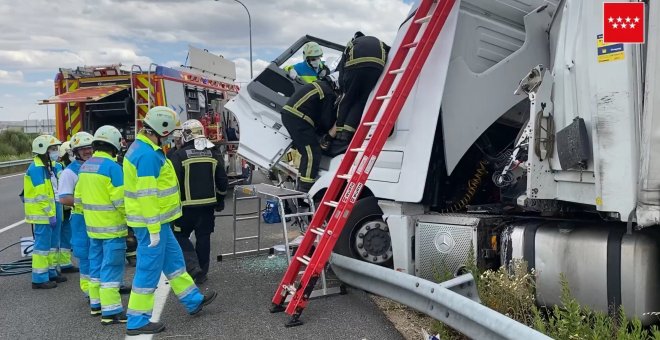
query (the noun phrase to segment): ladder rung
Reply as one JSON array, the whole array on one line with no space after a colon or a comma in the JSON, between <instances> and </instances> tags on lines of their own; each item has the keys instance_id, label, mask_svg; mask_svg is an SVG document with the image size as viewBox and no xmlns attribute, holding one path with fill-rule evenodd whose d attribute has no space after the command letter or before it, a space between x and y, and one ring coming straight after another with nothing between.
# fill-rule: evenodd
<instances>
[{"instance_id":1,"label":"ladder rung","mask_svg":"<svg viewBox=\"0 0 660 340\"><path fill-rule=\"evenodd\" d=\"M366 126L374 126L378 125L379 122L377 121L374 121L370 122L364 122L363 125Z\"/></svg>"},{"instance_id":2,"label":"ladder rung","mask_svg":"<svg viewBox=\"0 0 660 340\"><path fill-rule=\"evenodd\" d=\"M351 178L351 175L347 174L342 174L344 175L337 175L337 178L348 180L352 179Z\"/></svg>"},{"instance_id":3,"label":"ladder rung","mask_svg":"<svg viewBox=\"0 0 660 340\"><path fill-rule=\"evenodd\" d=\"M375 98L378 100L384 100L392 98L392 95L383 95L385 96L379 96Z\"/></svg>"},{"instance_id":4,"label":"ladder rung","mask_svg":"<svg viewBox=\"0 0 660 340\"><path fill-rule=\"evenodd\" d=\"M364 152L365 150L365 148L356 148L349 150L352 152L361 153L359 152Z\"/></svg>"},{"instance_id":5,"label":"ladder rung","mask_svg":"<svg viewBox=\"0 0 660 340\"><path fill-rule=\"evenodd\" d=\"M338 205L339 203L335 201L327 201L323 203L326 205L334 208L338 207Z\"/></svg>"},{"instance_id":6,"label":"ladder rung","mask_svg":"<svg viewBox=\"0 0 660 340\"><path fill-rule=\"evenodd\" d=\"M309 256L305 255L303 255L302 258L309 262L311 261L311 258Z\"/></svg>"},{"instance_id":7,"label":"ladder rung","mask_svg":"<svg viewBox=\"0 0 660 340\"><path fill-rule=\"evenodd\" d=\"M432 17L432 15L428 15L428 16L421 18L417 20L415 20L415 23L418 24L429 22Z\"/></svg>"},{"instance_id":8,"label":"ladder rung","mask_svg":"<svg viewBox=\"0 0 660 340\"><path fill-rule=\"evenodd\" d=\"M321 228L314 228L310 229L311 232L320 236L322 236L325 232L325 230Z\"/></svg>"},{"instance_id":9,"label":"ladder rung","mask_svg":"<svg viewBox=\"0 0 660 340\"><path fill-rule=\"evenodd\" d=\"M238 217L237 216L236 221L242 221L249 220L258 219L261 217L258 215L254 215L252 216L242 217Z\"/></svg>"},{"instance_id":10,"label":"ladder rung","mask_svg":"<svg viewBox=\"0 0 660 340\"><path fill-rule=\"evenodd\" d=\"M309 261L304 258L305 256L301 257L297 257L297 260L304 264L308 266L309 265Z\"/></svg>"},{"instance_id":11,"label":"ladder rung","mask_svg":"<svg viewBox=\"0 0 660 340\"><path fill-rule=\"evenodd\" d=\"M395 70L389 71L389 74L396 74L403 73L405 70L405 68L399 68L401 69L397 69Z\"/></svg>"},{"instance_id":12,"label":"ladder rung","mask_svg":"<svg viewBox=\"0 0 660 340\"><path fill-rule=\"evenodd\" d=\"M260 237L258 236L250 236L248 237L244 237L236 238L235 241L239 241L246 240L256 239Z\"/></svg>"},{"instance_id":13,"label":"ladder rung","mask_svg":"<svg viewBox=\"0 0 660 340\"><path fill-rule=\"evenodd\" d=\"M412 48L417 46L418 44L418 43L416 40L415 42L409 43L402 46L404 48Z\"/></svg>"},{"instance_id":14,"label":"ladder rung","mask_svg":"<svg viewBox=\"0 0 660 340\"><path fill-rule=\"evenodd\" d=\"M297 289L292 285L283 285L283 289L293 295L294 294L296 293Z\"/></svg>"}]
</instances>

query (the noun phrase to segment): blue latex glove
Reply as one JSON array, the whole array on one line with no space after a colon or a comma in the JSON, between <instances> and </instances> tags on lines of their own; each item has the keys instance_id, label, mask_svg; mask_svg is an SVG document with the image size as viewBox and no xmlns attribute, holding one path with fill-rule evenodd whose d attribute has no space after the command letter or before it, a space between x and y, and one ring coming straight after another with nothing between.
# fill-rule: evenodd
<instances>
[{"instance_id":1,"label":"blue latex glove","mask_svg":"<svg viewBox=\"0 0 660 340\"><path fill-rule=\"evenodd\" d=\"M49 217L49 223L52 228L55 228L57 223L57 220L56 216L51 216L53 217Z\"/></svg>"}]
</instances>

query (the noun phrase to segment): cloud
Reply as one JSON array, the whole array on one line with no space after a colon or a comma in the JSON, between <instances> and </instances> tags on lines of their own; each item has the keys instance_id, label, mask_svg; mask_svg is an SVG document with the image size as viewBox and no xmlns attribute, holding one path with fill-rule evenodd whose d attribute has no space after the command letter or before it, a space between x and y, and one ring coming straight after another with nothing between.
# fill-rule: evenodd
<instances>
[{"instance_id":1,"label":"cloud","mask_svg":"<svg viewBox=\"0 0 660 340\"><path fill-rule=\"evenodd\" d=\"M232 59L236 66L236 72L237 76L236 83L245 83L249 82L250 78L250 64L249 59L242 58ZM256 59L258 60L253 60L253 73L255 77L267 67L271 62L260 59Z\"/></svg>"},{"instance_id":2,"label":"cloud","mask_svg":"<svg viewBox=\"0 0 660 340\"><path fill-rule=\"evenodd\" d=\"M19 71L13 71L0 70L0 84L14 84L21 83L23 80L23 72Z\"/></svg>"}]
</instances>

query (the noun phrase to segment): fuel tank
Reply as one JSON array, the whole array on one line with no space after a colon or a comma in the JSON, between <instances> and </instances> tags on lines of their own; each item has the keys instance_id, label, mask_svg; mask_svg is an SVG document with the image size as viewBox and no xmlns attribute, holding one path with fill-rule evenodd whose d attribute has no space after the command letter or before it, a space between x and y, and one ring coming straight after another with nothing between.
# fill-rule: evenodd
<instances>
[{"instance_id":1,"label":"fuel tank","mask_svg":"<svg viewBox=\"0 0 660 340\"><path fill-rule=\"evenodd\" d=\"M659 322L658 317L651 314L660 311L660 295L658 291L658 266L660 258L658 243L660 234L653 230L643 230L627 234L625 224L614 224L591 222L528 221L514 223L502 233L501 244L503 264L514 258L521 258L527 260L529 268L536 268L536 297L539 304L549 306L560 303L561 289L560 274L564 274L573 295L581 304L605 313L614 306L623 305L628 317L636 316L646 325Z\"/></svg>"}]
</instances>

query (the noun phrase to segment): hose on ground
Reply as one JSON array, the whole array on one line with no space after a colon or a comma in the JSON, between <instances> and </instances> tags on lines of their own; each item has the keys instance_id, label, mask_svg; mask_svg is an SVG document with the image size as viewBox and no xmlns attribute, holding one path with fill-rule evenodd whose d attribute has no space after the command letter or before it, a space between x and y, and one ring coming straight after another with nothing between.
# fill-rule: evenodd
<instances>
[{"instance_id":1,"label":"hose on ground","mask_svg":"<svg viewBox=\"0 0 660 340\"><path fill-rule=\"evenodd\" d=\"M32 269L32 260L30 257L18 260L8 263L0 263L0 277L5 276L12 276L26 274L31 273ZM4 251L13 246L17 245L21 243L21 241L12 244L0 250L0 253ZM28 254L32 251L31 247L27 247L23 253Z\"/></svg>"}]
</instances>

